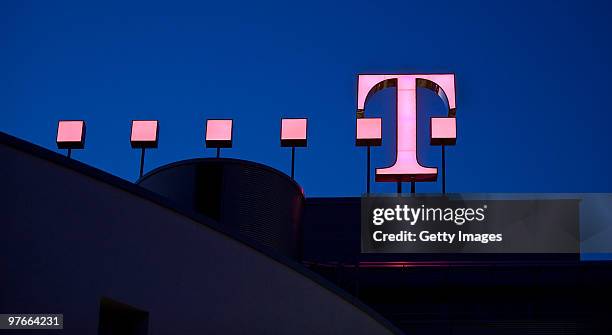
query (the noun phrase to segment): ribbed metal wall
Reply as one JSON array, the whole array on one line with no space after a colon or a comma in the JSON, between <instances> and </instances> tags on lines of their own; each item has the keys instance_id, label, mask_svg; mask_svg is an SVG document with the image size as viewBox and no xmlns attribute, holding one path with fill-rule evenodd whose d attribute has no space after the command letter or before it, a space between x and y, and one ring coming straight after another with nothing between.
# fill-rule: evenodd
<instances>
[{"instance_id":1,"label":"ribbed metal wall","mask_svg":"<svg viewBox=\"0 0 612 335\"><path fill-rule=\"evenodd\" d=\"M145 175L139 182L141 186L166 197L176 204L207 215L241 236L273 249L295 259L300 259L301 219L304 198L300 187L286 175L272 168L257 163L234 159L195 159L170 164L159 168Z\"/></svg>"}]
</instances>

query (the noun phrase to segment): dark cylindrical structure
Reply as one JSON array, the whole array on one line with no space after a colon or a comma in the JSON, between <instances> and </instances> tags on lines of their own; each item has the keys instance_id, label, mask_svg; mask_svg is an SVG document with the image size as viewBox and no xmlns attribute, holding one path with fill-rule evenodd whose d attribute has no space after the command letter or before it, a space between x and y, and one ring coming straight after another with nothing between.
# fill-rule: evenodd
<instances>
[{"instance_id":1,"label":"dark cylindrical structure","mask_svg":"<svg viewBox=\"0 0 612 335\"><path fill-rule=\"evenodd\" d=\"M261 164L243 160L223 158L203 158L176 162L156 169L148 173L138 181L139 185L167 198L172 202L205 215L217 221L231 232L238 234L244 238L268 247L295 259L300 259L301 221L304 198L301 187L287 175L275 169Z\"/></svg>"}]
</instances>

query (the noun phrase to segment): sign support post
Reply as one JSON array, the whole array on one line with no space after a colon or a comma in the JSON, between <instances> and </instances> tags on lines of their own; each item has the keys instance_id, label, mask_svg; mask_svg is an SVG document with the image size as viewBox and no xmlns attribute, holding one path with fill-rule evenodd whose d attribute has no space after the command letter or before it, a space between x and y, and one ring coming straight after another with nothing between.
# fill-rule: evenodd
<instances>
[{"instance_id":1,"label":"sign support post","mask_svg":"<svg viewBox=\"0 0 612 335\"><path fill-rule=\"evenodd\" d=\"M291 166L290 175L292 180L294 180L295 160L295 147L307 147L307 118L285 118L281 120L281 147L291 147Z\"/></svg>"},{"instance_id":2,"label":"sign support post","mask_svg":"<svg viewBox=\"0 0 612 335\"><path fill-rule=\"evenodd\" d=\"M371 165L371 147L369 144L367 147L367 163L366 172L367 170L366 177L367 175L366 180L367 190L366 194L370 194L370 189L371 171L370 173Z\"/></svg>"},{"instance_id":3,"label":"sign support post","mask_svg":"<svg viewBox=\"0 0 612 335\"><path fill-rule=\"evenodd\" d=\"M433 117L430 121L430 144L441 146L441 174L442 194L446 194L446 159L445 150L447 145L455 145L456 141L456 119L453 117Z\"/></svg>"},{"instance_id":4,"label":"sign support post","mask_svg":"<svg viewBox=\"0 0 612 335\"><path fill-rule=\"evenodd\" d=\"M356 146L367 146L366 165L366 194L370 195L371 185L371 146L380 146L382 143L382 132L381 130L382 118L370 118L358 117L356 121Z\"/></svg>"},{"instance_id":5,"label":"sign support post","mask_svg":"<svg viewBox=\"0 0 612 335\"><path fill-rule=\"evenodd\" d=\"M59 149L67 149L66 157L70 159L72 153L72 149L83 149L85 140L85 121L81 120L60 120L58 123L56 142Z\"/></svg>"},{"instance_id":6,"label":"sign support post","mask_svg":"<svg viewBox=\"0 0 612 335\"><path fill-rule=\"evenodd\" d=\"M205 139L206 147L216 148L216 158L220 158L221 148L231 148L233 143L232 141L233 131L233 119L208 119L206 122Z\"/></svg>"},{"instance_id":7,"label":"sign support post","mask_svg":"<svg viewBox=\"0 0 612 335\"><path fill-rule=\"evenodd\" d=\"M443 145L441 146L442 154L442 194L446 194L446 188L445 169L445 145Z\"/></svg>"},{"instance_id":8,"label":"sign support post","mask_svg":"<svg viewBox=\"0 0 612 335\"><path fill-rule=\"evenodd\" d=\"M139 178L142 178L144 170L145 156L145 152L146 148L157 148L158 142L159 125L157 120L132 120L131 135L130 140L132 148L140 148L141 152L139 172Z\"/></svg>"},{"instance_id":9,"label":"sign support post","mask_svg":"<svg viewBox=\"0 0 612 335\"><path fill-rule=\"evenodd\" d=\"M139 177L141 178L143 175L144 166L145 156L145 150L147 150L143 147L142 149L141 147L141 151L140 168Z\"/></svg>"},{"instance_id":10,"label":"sign support post","mask_svg":"<svg viewBox=\"0 0 612 335\"><path fill-rule=\"evenodd\" d=\"M295 146L292 146L291 164L291 179L294 179L294 175L295 151Z\"/></svg>"}]
</instances>

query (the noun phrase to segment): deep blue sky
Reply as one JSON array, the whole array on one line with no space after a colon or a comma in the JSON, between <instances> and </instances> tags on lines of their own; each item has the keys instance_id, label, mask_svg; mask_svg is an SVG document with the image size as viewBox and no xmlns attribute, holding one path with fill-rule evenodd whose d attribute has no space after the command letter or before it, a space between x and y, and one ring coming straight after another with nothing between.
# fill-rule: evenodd
<instances>
[{"instance_id":1,"label":"deep blue sky","mask_svg":"<svg viewBox=\"0 0 612 335\"><path fill-rule=\"evenodd\" d=\"M257 161L288 172L291 150L279 147L280 117L309 117L309 148L297 150L296 178L303 186L307 196L359 195L364 189L365 149L354 147L356 73L456 72L459 137L457 146L448 150L448 190L452 192L611 192L612 110L610 106L612 7L604 2L570 1L507 3L444 1L301 2L170 2L166 4L117 2L1 1L0 6L0 130L53 150L57 119L85 119L88 124L86 150L74 152L74 158L131 181L137 178L139 153L129 147L130 119L160 119L160 147L147 155L147 170L177 160L215 155L213 150L204 148L203 134L205 118L233 118L235 122L234 148L223 150L223 156ZM393 134L394 91L388 90L372 99L367 114L385 116L385 132ZM374 167L392 162L394 139L386 136L383 147L374 150ZM431 114L442 113L442 105L432 93L419 91L419 106ZM438 164L439 150L420 140L423 163ZM375 184L374 191L393 191L395 185ZM437 191L438 185L418 185L418 191ZM424 123L419 129L424 137L428 132Z\"/></svg>"}]
</instances>

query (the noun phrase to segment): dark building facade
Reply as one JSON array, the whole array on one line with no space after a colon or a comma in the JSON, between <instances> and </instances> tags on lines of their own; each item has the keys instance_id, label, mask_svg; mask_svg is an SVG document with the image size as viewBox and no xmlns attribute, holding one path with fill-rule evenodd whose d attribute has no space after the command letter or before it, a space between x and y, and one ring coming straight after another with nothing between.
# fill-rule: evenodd
<instances>
[{"instance_id":1,"label":"dark building facade","mask_svg":"<svg viewBox=\"0 0 612 335\"><path fill-rule=\"evenodd\" d=\"M368 306L283 253L242 236L213 219L185 206L177 207L165 198L136 185L50 151L4 134L0 134L0 158L2 232L0 236L0 262L2 269L0 280L0 313L63 313L64 330L2 330L7 334L310 334L400 334L400 330Z\"/></svg>"},{"instance_id":2,"label":"dark building facade","mask_svg":"<svg viewBox=\"0 0 612 335\"><path fill-rule=\"evenodd\" d=\"M612 289L612 262L582 262L577 254L363 254L360 249L360 198L306 198L303 223L304 255L303 263L315 272L319 273L378 311L408 334L606 334L612 331L608 318L612 313Z\"/></svg>"}]
</instances>

